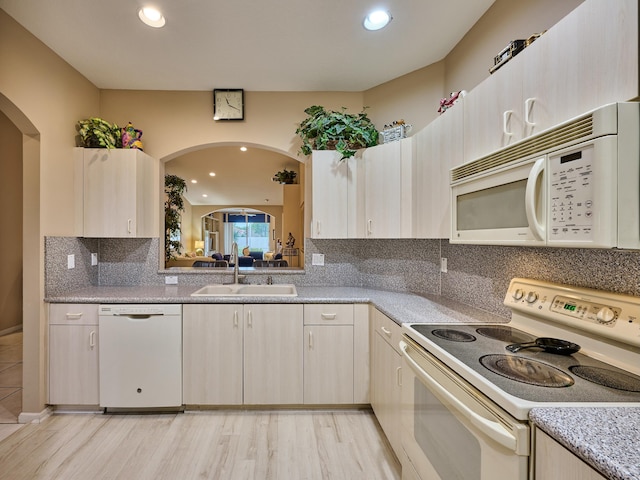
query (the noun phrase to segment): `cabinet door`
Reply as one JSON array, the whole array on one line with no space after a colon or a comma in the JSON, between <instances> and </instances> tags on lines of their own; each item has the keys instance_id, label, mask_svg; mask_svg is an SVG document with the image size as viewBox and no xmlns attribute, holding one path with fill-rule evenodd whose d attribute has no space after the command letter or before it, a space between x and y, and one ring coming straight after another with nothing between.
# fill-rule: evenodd
<instances>
[{"instance_id":1,"label":"cabinet door","mask_svg":"<svg viewBox=\"0 0 640 480\"><path fill-rule=\"evenodd\" d=\"M523 94L523 68L522 63L525 56L526 50L496 72L477 86L464 97L464 161L474 160L505 146L510 145L523 138L522 98Z\"/></svg>"},{"instance_id":2,"label":"cabinet door","mask_svg":"<svg viewBox=\"0 0 640 480\"><path fill-rule=\"evenodd\" d=\"M183 307L183 402L188 405L242 405L243 379L243 306L232 304L202 305L186 303Z\"/></svg>"},{"instance_id":3,"label":"cabinet door","mask_svg":"<svg viewBox=\"0 0 640 480\"><path fill-rule=\"evenodd\" d=\"M311 238L349 238L349 221L355 217L355 203L349 196L355 194L355 187L356 177L353 162L346 159L340 161L340 154L335 151L314 151L312 155L312 213Z\"/></svg>"},{"instance_id":4,"label":"cabinet door","mask_svg":"<svg viewBox=\"0 0 640 480\"><path fill-rule=\"evenodd\" d=\"M365 179L365 238L409 238L412 234L411 228L412 196L413 139L411 137L402 140L368 148L363 152L362 161Z\"/></svg>"},{"instance_id":5,"label":"cabinet door","mask_svg":"<svg viewBox=\"0 0 640 480\"><path fill-rule=\"evenodd\" d=\"M416 152L414 198L414 233L417 238L450 238L451 209L450 176L450 169L463 162L463 115L464 101L462 100L414 136Z\"/></svg>"},{"instance_id":6,"label":"cabinet door","mask_svg":"<svg viewBox=\"0 0 640 480\"><path fill-rule=\"evenodd\" d=\"M99 401L98 352L98 325L50 325L49 332L49 403L56 405L98 405Z\"/></svg>"},{"instance_id":7,"label":"cabinet door","mask_svg":"<svg viewBox=\"0 0 640 480\"><path fill-rule=\"evenodd\" d=\"M371 403L372 407L381 426L391 446L398 457L400 457L401 447L400 430L400 414L401 392L400 388L401 362L401 357L377 331L373 334L372 345Z\"/></svg>"},{"instance_id":8,"label":"cabinet door","mask_svg":"<svg viewBox=\"0 0 640 480\"><path fill-rule=\"evenodd\" d=\"M83 157L81 170L82 174L83 237L154 237L159 235L159 166L157 160L137 150L111 149L79 149L79 154Z\"/></svg>"},{"instance_id":9,"label":"cabinet door","mask_svg":"<svg viewBox=\"0 0 640 480\"><path fill-rule=\"evenodd\" d=\"M524 66L524 100L531 99L528 106L531 125L527 125L527 135L541 131L601 106L610 103L635 99L639 95L638 66L638 0L621 0L614 2L603 0L591 0L584 2L526 49L528 59Z\"/></svg>"},{"instance_id":10,"label":"cabinet door","mask_svg":"<svg viewBox=\"0 0 640 480\"><path fill-rule=\"evenodd\" d=\"M299 304L266 304L244 305L244 403L255 405L303 404L303 350L302 346L303 328L303 306Z\"/></svg>"},{"instance_id":11,"label":"cabinet door","mask_svg":"<svg viewBox=\"0 0 640 480\"><path fill-rule=\"evenodd\" d=\"M352 325L310 325L304 327L305 348L304 353L304 404L352 404L354 400L354 330Z\"/></svg>"},{"instance_id":12,"label":"cabinet door","mask_svg":"<svg viewBox=\"0 0 640 480\"><path fill-rule=\"evenodd\" d=\"M580 459L539 429L535 429L535 476L536 480L605 480L605 477L600 474Z\"/></svg>"}]
</instances>

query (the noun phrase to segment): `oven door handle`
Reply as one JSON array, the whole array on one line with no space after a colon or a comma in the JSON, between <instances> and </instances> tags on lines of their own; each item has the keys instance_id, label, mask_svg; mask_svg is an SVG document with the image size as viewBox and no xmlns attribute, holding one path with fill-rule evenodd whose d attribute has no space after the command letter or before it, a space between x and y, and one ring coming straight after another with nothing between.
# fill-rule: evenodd
<instances>
[{"instance_id":1,"label":"oven door handle","mask_svg":"<svg viewBox=\"0 0 640 480\"><path fill-rule=\"evenodd\" d=\"M454 396L439 384L420 367L410 356L407 351L409 345L403 341L400 341L400 347L404 354L405 358L412 368L417 376L429 386L432 392L442 401L447 402L479 429L501 445L513 451L516 451L517 445L517 439L506 429L499 422L493 422L479 415Z\"/></svg>"}]
</instances>

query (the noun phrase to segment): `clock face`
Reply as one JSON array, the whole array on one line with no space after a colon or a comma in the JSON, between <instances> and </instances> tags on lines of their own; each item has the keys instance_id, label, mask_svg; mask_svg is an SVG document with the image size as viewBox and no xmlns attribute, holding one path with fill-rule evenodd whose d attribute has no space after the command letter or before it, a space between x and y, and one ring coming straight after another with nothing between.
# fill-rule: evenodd
<instances>
[{"instance_id":1,"label":"clock face","mask_svg":"<svg viewBox=\"0 0 640 480\"><path fill-rule=\"evenodd\" d=\"M244 112L243 89L214 89L214 120L244 120Z\"/></svg>"}]
</instances>

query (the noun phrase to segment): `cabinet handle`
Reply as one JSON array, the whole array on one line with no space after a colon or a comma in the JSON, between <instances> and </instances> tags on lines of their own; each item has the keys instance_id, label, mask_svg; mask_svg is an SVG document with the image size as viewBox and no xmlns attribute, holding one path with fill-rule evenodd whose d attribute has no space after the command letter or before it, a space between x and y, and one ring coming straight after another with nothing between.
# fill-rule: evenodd
<instances>
[{"instance_id":1,"label":"cabinet handle","mask_svg":"<svg viewBox=\"0 0 640 480\"><path fill-rule=\"evenodd\" d=\"M80 312L78 313L66 313L66 318L70 320L80 320L83 314L84 313Z\"/></svg>"},{"instance_id":2,"label":"cabinet handle","mask_svg":"<svg viewBox=\"0 0 640 480\"><path fill-rule=\"evenodd\" d=\"M234 310L233 323L234 321L234 327L238 327L238 311L236 310Z\"/></svg>"},{"instance_id":3,"label":"cabinet handle","mask_svg":"<svg viewBox=\"0 0 640 480\"><path fill-rule=\"evenodd\" d=\"M531 117L532 109L534 103L536 99L532 97L531 98L527 98L525 101L525 123L529 126L535 126L536 124L535 122L531 121Z\"/></svg>"},{"instance_id":4,"label":"cabinet handle","mask_svg":"<svg viewBox=\"0 0 640 480\"><path fill-rule=\"evenodd\" d=\"M372 234L372 221L370 218L367 223L367 234L370 235Z\"/></svg>"},{"instance_id":5,"label":"cabinet handle","mask_svg":"<svg viewBox=\"0 0 640 480\"><path fill-rule=\"evenodd\" d=\"M392 332L383 326L384 327L381 327L382 332L387 336L391 338Z\"/></svg>"},{"instance_id":6,"label":"cabinet handle","mask_svg":"<svg viewBox=\"0 0 640 480\"><path fill-rule=\"evenodd\" d=\"M513 112L512 110L508 110L504 112L503 113L503 133L508 136L512 136L513 134L514 133L508 131L508 121L510 118Z\"/></svg>"},{"instance_id":7,"label":"cabinet handle","mask_svg":"<svg viewBox=\"0 0 640 480\"><path fill-rule=\"evenodd\" d=\"M335 313L321 313L321 318L325 320L333 320L336 318L337 314Z\"/></svg>"},{"instance_id":8,"label":"cabinet handle","mask_svg":"<svg viewBox=\"0 0 640 480\"><path fill-rule=\"evenodd\" d=\"M309 340L308 338L309 345L308 343L309 349L311 349L313 348L313 334L311 330L309 333Z\"/></svg>"},{"instance_id":9,"label":"cabinet handle","mask_svg":"<svg viewBox=\"0 0 640 480\"><path fill-rule=\"evenodd\" d=\"M95 334L96 334L95 330L92 330L89 335L89 345L92 350L95 346Z\"/></svg>"},{"instance_id":10,"label":"cabinet handle","mask_svg":"<svg viewBox=\"0 0 640 480\"><path fill-rule=\"evenodd\" d=\"M320 221L317 221L316 224L316 235L319 235L321 230L320 228L321 224Z\"/></svg>"},{"instance_id":11,"label":"cabinet handle","mask_svg":"<svg viewBox=\"0 0 640 480\"><path fill-rule=\"evenodd\" d=\"M401 373L402 369L401 367L397 367L396 371L396 375L397 385L400 387L402 387L402 377Z\"/></svg>"},{"instance_id":12,"label":"cabinet handle","mask_svg":"<svg viewBox=\"0 0 640 480\"><path fill-rule=\"evenodd\" d=\"M247 318L248 326L251 327L252 327L252 312L250 309L247 313Z\"/></svg>"},{"instance_id":13,"label":"cabinet handle","mask_svg":"<svg viewBox=\"0 0 640 480\"><path fill-rule=\"evenodd\" d=\"M132 233L131 227L132 223L132 221L133 220L129 219L127 221L127 231L129 234Z\"/></svg>"}]
</instances>

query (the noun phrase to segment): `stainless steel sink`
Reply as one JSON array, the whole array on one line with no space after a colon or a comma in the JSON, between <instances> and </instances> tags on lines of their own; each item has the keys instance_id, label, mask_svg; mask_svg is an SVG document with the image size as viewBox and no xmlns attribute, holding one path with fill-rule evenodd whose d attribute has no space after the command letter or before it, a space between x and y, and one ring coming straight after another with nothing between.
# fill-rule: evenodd
<instances>
[{"instance_id":1,"label":"stainless steel sink","mask_svg":"<svg viewBox=\"0 0 640 480\"><path fill-rule=\"evenodd\" d=\"M297 291L295 285L291 284L261 285L225 284L214 284L205 286L191 294L191 296L297 296Z\"/></svg>"}]
</instances>

